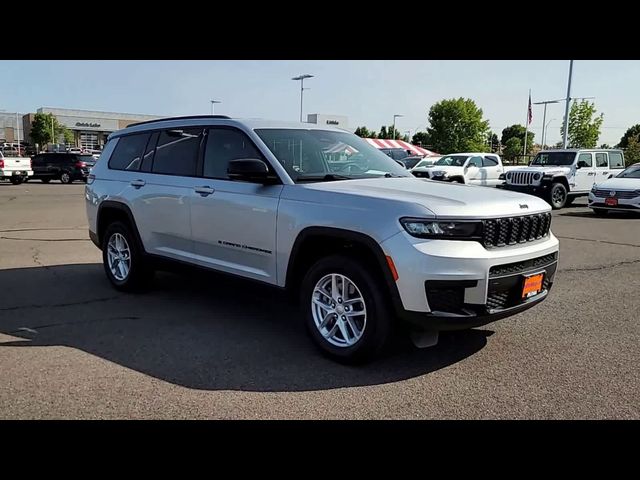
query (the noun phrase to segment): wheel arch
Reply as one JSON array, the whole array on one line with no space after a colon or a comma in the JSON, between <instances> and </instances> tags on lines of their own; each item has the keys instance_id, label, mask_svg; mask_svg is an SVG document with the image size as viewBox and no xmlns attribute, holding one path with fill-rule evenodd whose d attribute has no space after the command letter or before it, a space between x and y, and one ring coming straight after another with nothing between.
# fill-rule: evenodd
<instances>
[{"instance_id":1,"label":"wheel arch","mask_svg":"<svg viewBox=\"0 0 640 480\"><path fill-rule=\"evenodd\" d=\"M137 243L143 253L146 253L131 209L124 203L116 201L107 200L102 202L98 208L96 219L97 231L97 237L100 247L102 246L103 238L105 232L109 225L115 221L122 221L130 227Z\"/></svg>"}]
</instances>

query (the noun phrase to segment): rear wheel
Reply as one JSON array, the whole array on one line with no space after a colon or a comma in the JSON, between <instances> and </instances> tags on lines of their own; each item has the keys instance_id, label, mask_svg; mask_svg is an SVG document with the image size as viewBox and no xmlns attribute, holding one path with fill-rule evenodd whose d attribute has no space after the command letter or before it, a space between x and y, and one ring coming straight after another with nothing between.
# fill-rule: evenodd
<instances>
[{"instance_id":1,"label":"rear wheel","mask_svg":"<svg viewBox=\"0 0 640 480\"><path fill-rule=\"evenodd\" d=\"M61 183L65 184L69 184L73 181L69 172L64 171L60 176L60 179Z\"/></svg>"},{"instance_id":2,"label":"rear wheel","mask_svg":"<svg viewBox=\"0 0 640 480\"><path fill-rule=\"evenodd\" d=\"M147 264L142 256L142 252L130 228L124 223L118 221L110 224L107 228L102 241L103 265L108 278L116 289L124 291L140 291L148 285L153 275L153 271Z\"/></svg>"},{"instance_id":3,"label":"rear wheel","mask_svg":"<svg viewBox=\"0 0 640 480\"><path fill-rule=\"evenodd\" d=\"M549 191L548 197L548 201L553 209L560 209L564 207L567 201L567 190L565 186L561 183L554 183Z\"/></svg>"},{"instance_id":4,"label":"rear wheel","mask_svg":"<svg viewBox=\"0 0 640 480\"><path fill-rule=\"evenodd\" d=\"M309 270L302 281L300 305L305 316L307 330L317 346L328 356L343 363L361 363L372 359L382 351L390 337L393 317L382 282L368 269L364 267L361 263L340 255L332 255L319 260Z\"/></svg>"},{"instance_id":5,"label":"rear wheel","mask_svg":"<svg viewBox=\"0 0 640 480\"><path fill-rule=\"evenodd\" d=\"M567 198L564 206L567 207L573 206L572 205L573 203L576 198L575 196L567 196Z\"/></svg>"},{"instance_id":6,"label":"rear wheel","mask_svg":"<svg viewBox=\"0 0 640 480\"><path fill-rule=\"evenodd\" d=\"M42 183L47 184L52 180L49 178L42 178L40 179Z\"/></svg>"},{"instance_id":7,"label":"rear wheel","mask_svg":"<svg viewBox=\"0 0 640 480\"><path fill-rule=\"evenodd\" d=\"M12 176L10 179L10 180L13 185L18 185L22 183L23 183L24 180L23 177L19 176Z\"/></svg>"}]
</instances>

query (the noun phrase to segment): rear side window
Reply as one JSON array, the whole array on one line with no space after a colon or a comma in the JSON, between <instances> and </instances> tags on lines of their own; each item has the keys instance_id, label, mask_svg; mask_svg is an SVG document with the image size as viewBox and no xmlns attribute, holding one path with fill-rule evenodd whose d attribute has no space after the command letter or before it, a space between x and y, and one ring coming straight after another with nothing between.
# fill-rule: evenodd
<instances>
[{"instance_id":1,"label":"rear side window","mask_svg":"<svg viewBox=\"0 0 640 480\"><path fill-rule=\"evenodd\" d=\"M198 128L186 128L184 129L178 129L162 131L159 137L153 160L152 172L162 174L185 176L196 176L199 147L202 135L202 129Z\"/></svg>"},{"instance_id":2,"label":"rear side window","mask_svg":"<svg viewBox=\"0 0 640 480\"><path fill-rule=\"evenodd\" d=\"M621 152L610 152L609 154L610 168L623 168L624 166L624 162L623 157Z\"/></svg>"},{"instance_id":3,"label":"rear side window","mask_svg":"<svg viewBox=\"0 0 640 480\"><path fill-rule=\"evenodd\" d=\"M138 170L145 147L149 138L149 133L137 134L120 137L114 151L109 160L109 168L119 170Z\"/></svg>"},{"instance_id":4,"label":"rear side window","mask_svg":"<svg viewBox=\"0 0 640 480\"><path fill-rule=\"evenodd\" d=\"M491 156L485 156L483 160L484 167L493 167L498 165L498 162L496 158Z\"/></svg>"},{"instance_id":5,"label":"rear side window","mask_svg":"<svg viewBox=\"0 0 640 480\"><path fill-rule=\"evenodd\" d=\"M605 153L596 153L595 155L596 163L596 167L608 167L607 154Z\"/></svg>"}]
</instances>

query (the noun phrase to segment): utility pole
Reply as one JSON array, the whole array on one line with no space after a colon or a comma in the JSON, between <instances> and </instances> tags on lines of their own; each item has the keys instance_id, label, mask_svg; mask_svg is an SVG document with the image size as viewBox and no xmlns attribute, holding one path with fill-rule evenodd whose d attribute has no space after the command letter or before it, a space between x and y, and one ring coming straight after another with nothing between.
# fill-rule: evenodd
<instances>
[{"instance_id":1,"label":"utility pole","mask_svg":"<svg viewBox=\"0 0 640 480\"><path fill-rule=\"evenodd\" d=\"M314 76L309 74L303 74L296 77L293 77L292 80L296 81L300 81L301 88L300 93L300 121L302 124L303 120L303 92L305 89L303 85L304 85L304 79L311 78L315 77Z\"/></svg>"},{"instance_id":2,"label":"utility pole","mask_svg":"<svg viewBox=\"0 0 640 480\"><path fill-rule=\"evenodd\" d=\"M570 60L570 64L569 71L567 91L565 109L564 121L563 144L563 148L566 149L567 147L568 125L569 119L568 120L570 102L572 74L573 60Z\"/></svg>"}]
</instances>

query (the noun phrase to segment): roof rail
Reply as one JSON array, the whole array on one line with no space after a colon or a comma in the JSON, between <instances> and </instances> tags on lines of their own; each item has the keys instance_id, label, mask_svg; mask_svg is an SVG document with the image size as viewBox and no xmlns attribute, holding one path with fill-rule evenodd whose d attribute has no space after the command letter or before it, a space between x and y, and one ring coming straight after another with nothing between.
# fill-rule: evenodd
<instances>
[{"instance_id":1,"label":"roof rail","mask_svg":"<svg viewBox=\"0 0 640 480\"><path fill-rule=\"evenodd\" d=\"M190 115L192 116L168 117L145 121L129 124L126 128L130 127L142 125L159 122L175 120L198 119L230 119L231 117L224 115Z\"/></svg>"}]
</instances>

